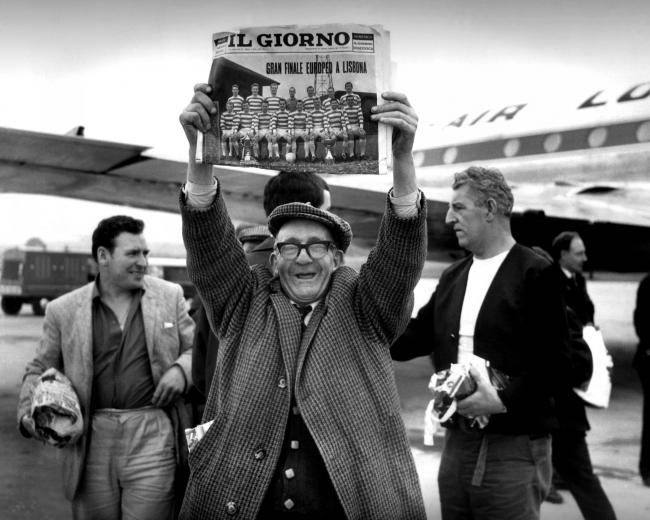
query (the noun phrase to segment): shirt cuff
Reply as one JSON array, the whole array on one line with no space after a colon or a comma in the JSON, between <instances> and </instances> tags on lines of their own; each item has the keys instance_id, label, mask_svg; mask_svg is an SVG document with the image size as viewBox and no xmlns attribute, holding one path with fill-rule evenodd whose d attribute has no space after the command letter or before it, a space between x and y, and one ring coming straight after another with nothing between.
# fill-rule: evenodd
<instances>
[{"instance_id":1,"label":"shirt cuff","mask_svg":"<svg viewBox=\"0 0 650 520\"><path fill-rule=\"evenodd\" d=\"M213 184L209 185L198 184L188 181L184 184L183 191L186 196L186 201L189 206L197 208L206 208L211 205L215 198L217 192L218 182L216 178L213 178Z\"/></svg>"},{"instance_id":2,"label":"shirt cuff","mask_svg":"<svg viewBox=\"0 0 650 520\"><path fill-rule=\"evenodd\" d=\"M409 218L416 217L418 213L419 191L417 190L404 196L396 197L392 195L392 189L388 197L396 215L401 218Z\"/></svg>"}]
</instances>

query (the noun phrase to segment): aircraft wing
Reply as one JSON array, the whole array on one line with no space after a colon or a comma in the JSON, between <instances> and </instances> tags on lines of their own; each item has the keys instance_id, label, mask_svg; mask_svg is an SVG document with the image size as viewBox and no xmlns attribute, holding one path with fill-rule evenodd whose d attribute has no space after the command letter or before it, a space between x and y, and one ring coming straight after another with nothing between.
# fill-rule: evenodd
<instances>
[{"instance_id":1,"label":"aircraft wing","mask_svg":"<svg viewBox=\"0 0 650 520\"><path fill-rule=\"evenodd\" d=\"M552 166L553 177L548 175L548 161L540 163L498 164L512 184L516 202L513 228L516 238L524 244L548 247L553 236L562 230L573 229L584 235L594 267L615 270L645 270L650 263L650 211L646 203L650 190L641 165L623 181L614 179L606 184L589 180L589 171L575 172L575 159L569 157ZM0 128L0 191L47 194L173 212L178 212L178 190L185 177L186 164L181 161L166 160L149 156L146 147L89 139L4 128ZM355 234L355 244L366 248L374 243L391 181L390 176L360 175L324 175L332 191L333 210L350 222ZM444 222L453 171L461 170L461 165L437 165L432 168L425 164L418 168L418 178L428 200L428 217L430 258L449 261L464 254L458 247L454 236ZM262 206L263 187L274 171L251 168L216 167L230 215L236 219L262 223L266 221ZM632 256L612 253L621 250L632 251ZM619 158L614 164L625 164ZM612 152L631 158L619 151ZM639 160L629 160L637 166Z\"/></svg>"}]
</instances>

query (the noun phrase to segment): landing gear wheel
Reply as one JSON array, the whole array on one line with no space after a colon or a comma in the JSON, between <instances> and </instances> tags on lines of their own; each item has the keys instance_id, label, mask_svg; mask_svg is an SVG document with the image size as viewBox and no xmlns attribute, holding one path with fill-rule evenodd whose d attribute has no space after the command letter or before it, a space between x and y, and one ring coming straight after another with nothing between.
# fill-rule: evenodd
<instances>
[{"instance_id":1,"label":"landing gear wheel","mask_svg":"<svg viewBox=\"0 0 650 520\"><path fill-rule=\"evenodd\" d=\"M38 300L33 300L31 303L32 310L34 315L39 316L43 316L45 313L45 306L47 305L48 301L46 298L42 298Z\"/></svg>"},{"instance_id":2,"label":"landing gear wheel","mask_svg":"<svg viewBox=\"0 0 650 520\"><path fill-rule=\"evenodd\" d=\"M19 298L8 296L3 296L0 305L3 311L7 315L17 315L20 311L22 307L23 301Z\"/></svg>"}]
</instances>

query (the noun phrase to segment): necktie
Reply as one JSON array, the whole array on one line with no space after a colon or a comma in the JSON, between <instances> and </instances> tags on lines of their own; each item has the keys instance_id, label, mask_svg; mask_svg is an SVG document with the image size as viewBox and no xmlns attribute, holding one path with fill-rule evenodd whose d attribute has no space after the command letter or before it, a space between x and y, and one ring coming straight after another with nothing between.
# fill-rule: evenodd
<instances>
[{"instance_id":1,"label":"necktie","mask_svg":"<svg viewBox=\"0 0 650 520\"><path fill-rule=\"evenodd\" d=\"M298 311L301 317L301 335L305 330L307 325L306 324L305 319L306 317L311 311L312 310L310 305L305 305L303 306L295 304L294 305Z\"/></svg>"}]
</instances>

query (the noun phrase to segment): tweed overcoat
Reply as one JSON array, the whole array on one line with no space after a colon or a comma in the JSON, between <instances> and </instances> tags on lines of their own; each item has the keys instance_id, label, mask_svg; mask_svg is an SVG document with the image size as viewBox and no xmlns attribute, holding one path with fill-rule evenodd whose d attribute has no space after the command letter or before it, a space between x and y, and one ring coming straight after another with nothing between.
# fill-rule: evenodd
<instances>
[{"instance_id":1,"label":"tweed overcoat","mask_svg":"<svg viewBox=\"0 0 650 520\"><path fill-rule=\"evenodd\" d=\"M47 305L42 336L34 358L27 366L19 397L17 417L19 425L22 417L29 412L33 388L39 376L48 368L54 367L63 372L71 381L79 398L84 420L84 434L76 444L61 449L64 491L67 499L72 500L77 492L84 468L90 419L91 397L93 374L92 297L95 281L54 300ZM194 331L194 324L188 313L181 286L150 276L145 276L141 306L146 342L154 385L157 385L163 373L175 363L182 368L189 388L191 381L191 347Z\"/></svg>"},{"instance_id":2,"label":"tweed overcoat","mask_svg":"<svg viewBox=\"0 0 650 520\"><path fill-rule=\"evenodd\" d=\"M216 368L203 419L215 422L189 456L191 474L180 518L255 518L276 468L285 432L292 393L324 461L341 504L349 520L425 519L425 513L419 482L403 424L388 346L407 325L413 303L412 292L419 278L426 253L426 205L422 196L418 218L398 219L389 204L379 232L378 242L359 273L348 267L340 267L333 274L327 295L317 306L302 338L300 316L266 266L249 267L242 249L237 241L219 189L213 205L203 210L188 207L181 196L184 238L188 255L188 269L206 307L207 313L220 342Z\"/></svg>"}]
</instances>

